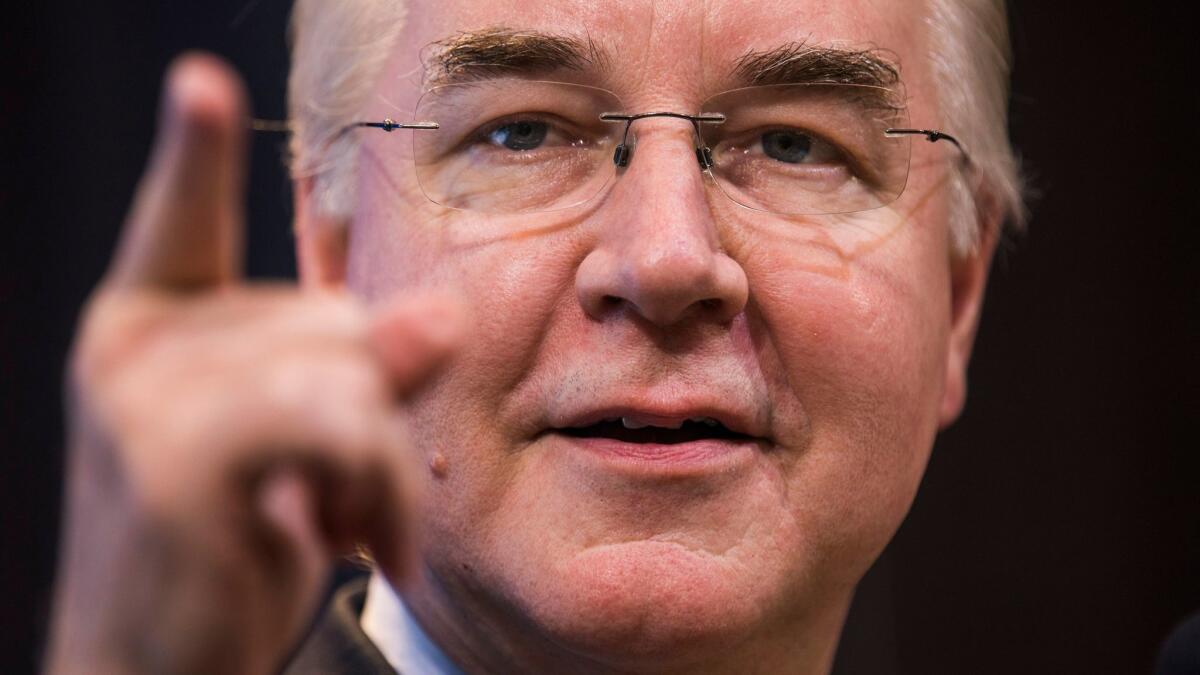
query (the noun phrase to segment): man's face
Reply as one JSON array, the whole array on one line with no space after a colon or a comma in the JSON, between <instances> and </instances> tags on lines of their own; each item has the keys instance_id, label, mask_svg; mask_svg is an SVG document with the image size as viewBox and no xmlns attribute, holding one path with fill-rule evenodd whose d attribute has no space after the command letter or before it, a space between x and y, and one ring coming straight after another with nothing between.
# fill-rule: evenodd
<instances>
[{"instance_id":1,"label":"man's face","mask_svg":"<svg viewBox=\"0 0 1200 675\"><path fill-rule=\"evenodd\" d=\"M659 117L636 122L637 152L604 194L583 207L555 213L503 218L439 207L423 197L404 141L383 133L363 136L359 207L351 227L346 279L352 291L374 302L419 287L461 296L472 320L463 347L447 368L407 410L416 446L431 466L423 521L425 574L404 589L427 622L454 604L497 626L515 626L581 654L653 654L672 647L721 648L767 632L839 623L854 585L894 532L915 494L935 433L956 411L946 394L955 323L945 181L953 148L915 142L906 192L889 206L849 216L782 217L743 208L726 199L697 166L689 122ZM590 40L600 57L569 72L535 75L613 90L630 111L694 112L706 97L744 84L731 75L742 56L796 44L879 51L899 64L913 125L940 126L926 53L928 41L922 3L845 0L838 2L724 2L446 0L411 4L405 29L365 112L404 119L420 95L426 45L466 32L500 28ZM623 436L619 419L669 428L691 418L713 418L737 433L706 435L693 424L678 432ZM864 224L887 235L848 245L836 229Z\"/></svg>"}]
</instances>

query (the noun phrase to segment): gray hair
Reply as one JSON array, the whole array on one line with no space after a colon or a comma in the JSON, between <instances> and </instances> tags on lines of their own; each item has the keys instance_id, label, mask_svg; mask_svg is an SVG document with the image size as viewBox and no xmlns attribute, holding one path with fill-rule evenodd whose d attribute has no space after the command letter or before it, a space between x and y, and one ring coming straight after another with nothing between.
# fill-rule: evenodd
<instances>
[{"instance_id":1,"label":"gray hair","mask_svg":"<svg viewBox=\"0 0 1200 675\"><path fill-rule=\"evenodd\" d=\"M312 207L321 214L338 218L349 218L354 210L357 183L358 135L342 131L356 121L368 99L404 25L407 4L402 0L296 0L291 19L292 66L288 84L288 110L292 133L289 146L289 163L293 179L311 178L312 182Z\"/></svg>"},{"instance_id":2,"label":"gray hair","mask_svg":"<svg viewBox=\"0 0 1200 675\"><path fill-rule=\"evenodd\" d=\"M343 129L357 120L402 29L405 16L405 0L296 0L292 17L292 68L289 80L289 117L291 121L290 166L293 179L312 179L312 208L329 217L350 218L355 207L357 179L358 135L341 133ZM1017 162L1008 139L1007 118L1011 56L1005 0L930 0L927 21L932 35L930 57L936 79L943 127L958 137L970 151L982 176L984 195L1002 210L1009 225L1018 228L1024 225L1023 188ZM956 175L952 181L952 240L957 253L971 251L980 238L973 193L965 175Z\"/></svg>"},{"instance_id":3,"label":"gray hair","mask_svg":"<svg viewBox=\"0 0 1200 675\"><path fill-rule=\"evenodd\" d=\"M1024 184L1008 135L1009 84L1012 60L1005 0L929 0L930 10L926 18L932 36L930 55L944 127L964 142L981 174L984 197L1000 209L1009 227L1019 231L1025 226ZM953 178L952 236L955 249L960 253L972 250L978 242L980 231L972 193L964 175Z\"/></svg>"}]
</instances>

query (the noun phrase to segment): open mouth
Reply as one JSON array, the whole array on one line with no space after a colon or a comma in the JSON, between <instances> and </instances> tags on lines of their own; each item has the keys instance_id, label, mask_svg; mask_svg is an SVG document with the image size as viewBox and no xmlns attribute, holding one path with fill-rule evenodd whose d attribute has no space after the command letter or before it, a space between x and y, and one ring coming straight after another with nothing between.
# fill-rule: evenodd
<instances>
[{"instance_id":1,"label":"open mouth","mask_svg":"<svg viewBox=\"0 0 1200 675\"><path fill-rule=\"evenodd\" d=\"M629 418L604 419L588 426L559 429L558 433L577 438L602 438L628 443L670 445L709 440L742 441L750 441L755 440L750 436L730 430L720 422L711 418L696 418L682 421L676 426L658 426L651 424L643 424Z\"/></svg>"}]
</instances>

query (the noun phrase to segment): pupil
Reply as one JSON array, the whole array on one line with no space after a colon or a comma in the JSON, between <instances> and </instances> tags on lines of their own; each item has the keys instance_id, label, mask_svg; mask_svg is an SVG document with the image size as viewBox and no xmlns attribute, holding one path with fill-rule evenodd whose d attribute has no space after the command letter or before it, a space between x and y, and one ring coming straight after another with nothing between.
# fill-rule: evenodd
<instances>
[{"instance_id":1,"label":"pupil","mask_svg":"<svg viewBox=\"0 0 1200 675\"><path fill-rule=\"evenodd\" d=\"M529 150L537 148L544 142L547 132L547 125L543 123L526 121L522 121L503 125L491 133L491 140L511 150Z\"/></svg>"},{"instance_id":2,"label":"pupil","mask_svg":"<svg viewBox=\"0 0 1200 675\"><path fill-rule=\"evenodd\" d=\"M812 145L812 138L800 133L785 131L772 131L764 134L761 142L766 155L780 161L790 163L800 163L808 156Z\"/></svg>"}]
</instances>

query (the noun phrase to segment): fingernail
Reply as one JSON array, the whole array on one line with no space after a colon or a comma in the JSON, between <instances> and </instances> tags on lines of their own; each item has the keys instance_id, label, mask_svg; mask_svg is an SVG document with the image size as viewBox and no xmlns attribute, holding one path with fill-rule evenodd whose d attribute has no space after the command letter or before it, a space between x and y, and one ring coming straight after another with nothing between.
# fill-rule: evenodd
<instances>
[{"instance_id":1,"label":"fingernail","mask_svg":"<svg viewBox=\"0 0 1200 675\"><path fill-rule=\"evenodd\" d=\"M187 112L197 97L197 79L194 67L189 63L186 57L181 57L170 66L166 79L165 111L167 115L167 120L174 125L179 125L187 121Z\"/></svg>"},{"instance_id":2,"label":"fingernail","mask_svg":"<svg viewBox=\"0 0 1200 675\"><path fill-rule=\"evenodd\" d=\"M191 54L180 57L171 65L167 76L165 102L168 124L174 132L217 131L228 125L228 120L235 115L234 103L223 89L221 66L208 56L199 54Z\"/></svg>"}]
</instances>

